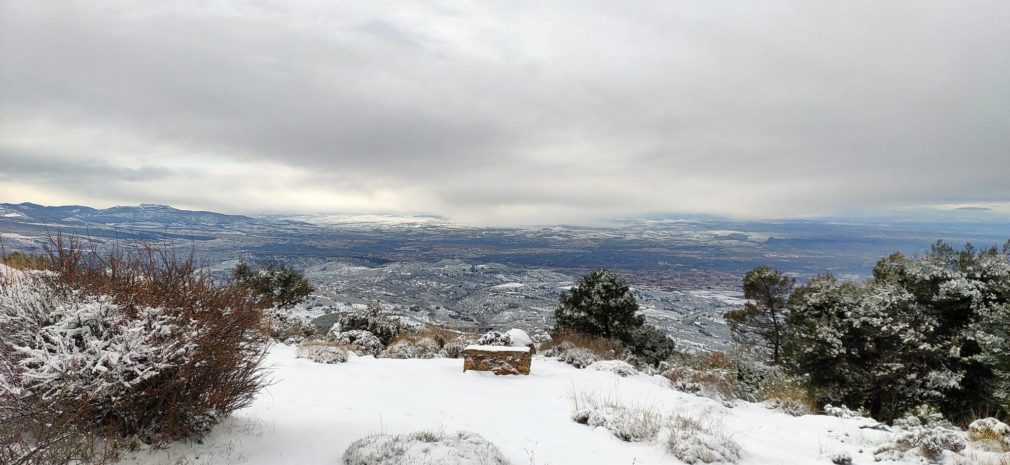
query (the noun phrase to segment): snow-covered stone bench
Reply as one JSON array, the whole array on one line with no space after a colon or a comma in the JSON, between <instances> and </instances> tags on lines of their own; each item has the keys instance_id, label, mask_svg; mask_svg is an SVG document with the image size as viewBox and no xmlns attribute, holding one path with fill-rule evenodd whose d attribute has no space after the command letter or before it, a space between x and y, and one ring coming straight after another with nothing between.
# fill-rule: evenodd
<instances>
[{"instance_id":1,"label":"snow-covered stone bench","mask_svg":"<svg viewBox=\"0 0 1010 465\"><path fill-rule=\"evenodd\" d=\"M532 355L529 347L516 347L481 345L472 345L466 347L463 352L464 360L464 372L468 370L483 371L491 371L497 375L516 374L529 375Z\"/></svg>"}]
</instances>

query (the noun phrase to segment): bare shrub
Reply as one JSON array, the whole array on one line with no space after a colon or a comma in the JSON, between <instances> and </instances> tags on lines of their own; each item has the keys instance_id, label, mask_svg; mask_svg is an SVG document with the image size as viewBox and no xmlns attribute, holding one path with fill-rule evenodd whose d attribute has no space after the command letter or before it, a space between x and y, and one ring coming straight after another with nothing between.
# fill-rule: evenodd
<instances>
[{"instance_id":1,"label":"bare shrub","mask_svg":"<svg viewBox=\"0 0 1010 465\"><path fill-rule=\"evenodd\" d=\"M741 449L738 444L722 432L722 428L717 423L703 421L697 418L679 415L672 418L669 423L669 434L666 441L666 448L668 452L680 460L688 464L705 463L734 463L740 459Z\"/></svg>"}]
</instances>

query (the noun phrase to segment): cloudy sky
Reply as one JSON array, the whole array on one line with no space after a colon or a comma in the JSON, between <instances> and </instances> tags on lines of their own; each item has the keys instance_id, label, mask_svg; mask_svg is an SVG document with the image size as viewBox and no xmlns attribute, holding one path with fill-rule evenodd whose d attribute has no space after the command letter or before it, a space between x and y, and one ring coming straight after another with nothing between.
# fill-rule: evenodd
<instances>
[{"instance_id":1,"label":"cloudy sky","mask_svg":"<svg viewBox=\"0 0 1010 465\"><path fill-rule=\"evenodd\" d=\"M0 0L0 201L103 206L149 202L237 213L316 212L426 212L473 224L585 222L660 212L704 213L761 218L837 215L927 209L987 208L1010 219L1010 1L945 1L743 2L507 1L386 2L366 1L20 1Z\"/></svg>"}]
</instances>

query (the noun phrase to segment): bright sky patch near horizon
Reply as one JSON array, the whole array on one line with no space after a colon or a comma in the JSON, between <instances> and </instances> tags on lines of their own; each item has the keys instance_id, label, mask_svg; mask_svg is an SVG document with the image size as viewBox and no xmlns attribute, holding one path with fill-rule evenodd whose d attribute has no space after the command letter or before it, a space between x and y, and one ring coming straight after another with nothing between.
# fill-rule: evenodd
<instances>
[{"instance_id":1,"label":"bright sky patch near horizon","mask_svg":"<svg viewBox=\"0 0 1010 465\"><path fill-rule=\"evenodd\" d=\"M1010 1L680 2L378 2L366 1L140 2L0 1L0 201L103 206L147 202L236 213L323 212L426 212L473 224L581 223L660 212L701 213L753 218L799 217L910 211L982 212L1010 217Z\"/></svg>"}]
</instances>

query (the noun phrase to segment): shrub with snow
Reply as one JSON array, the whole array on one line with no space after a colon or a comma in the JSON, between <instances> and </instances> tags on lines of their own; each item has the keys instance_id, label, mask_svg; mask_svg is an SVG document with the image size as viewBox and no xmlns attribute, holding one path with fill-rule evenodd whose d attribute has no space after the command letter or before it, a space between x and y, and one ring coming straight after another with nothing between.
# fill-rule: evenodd
<instances>
[{"instance_id":1,"label":"shrub with snow","mask_svg":"<svg viewBox=\"0 0 1010 465\"><path fill-rule=\"evenodd\" d=\"M309 322L303 319L293 315L287 310L274 308L267 312L265 316L270 327L270 336L274 339L288 343L299 343L318 334L317 328Z\"/></svg>"},{"instance_id":2,"label":"shrub with snow","mask_svg":"<svg viewBox=\"0 0 1010 465\"><path fill-rule=\"evenodd\" d=\"M388 346L379 356L383 358L404 359L429 359L433 358L444 357L445 353L440 349L436 340L431 337L424 337L417 339L405 338L397 341Z\"/></svg>"},{"instance_id":3,"label":"shrub with snow","mask_svg":"<svg viewBox=\"0 0 1010 465\"><path fill-rule=\"evenodd\" d=\"M940 462L947 451L958 453L964 450L967 446L966 435L961 431L943 426L918 426L896 428L890 442L880 447L874 453L875 460L905 460L909 455L919 455L933 462ZM919 420L910 418L907 424L913 425Z\"/></svg>"},{"instance_id":4,"label":"shrub with snow","mask_svg":"<svg viewBox=\"0 0 1010 465\"><path fill-rule=\"evenodd\" d=\"M647 406L635 406L624 404L615 399L602 399L596 396L585 396L576 394L573 399L572 421L594 427L602 427L608 430L616 437L624 441L631 442L649 441L656 438L663 424L663 416Z\"/></svg>"},{"instance_id":5,"label":"shrub with snow","mask_svg":"<svg viewBox=\"0 0 1010 465\"><path fill-rule=\"evenodd\" d=\"M676 416L669 422L669 434L666 440L666 448L669 453L681 461L688 464L705 463L734 463L740 459L741 449L739 445L720 431L717 426L705 423L697 418L681 416Z\"/></svg>"},{"instance_id":6,"label":"shrub with snow","mask_svg":"<svg viewBox=\"0 0 1010 465\"><path fill-rule=\"evenodd\" d=\"M512 340L509 334L496 331L491 331L480 336L476 342L476 345L495 346L509 346L512 344Z\"/></svg>"},{"instance_id":7,"label":"shrub with snow","mask_svg":"<svg viewBox=\"0 0 1010 465\"><path fill-rule=\"evenodd\" d=\"M843 405L839 407L836 407L830 404L826 404L823 408L823 412L825 415L832 416L844 419L861 418L866 416L864 412L860 411L854 411Z\"/></svg>"},{"instance_id":8,"label":"shrub with snow","mask_svg":"<svg viewBox=\"0 0 1010 465\"><path fill-rule=\"evenodd\" d=\"M448 358L462 358L464 349L471 344L466 338L461 337L446 343L443 347L444 356Z\"/></svg>"},{"instance_id":9,"label":"shrub with snow","mask_svg":"<svg viewBox=\"0 0 1010 465\"><path fill-rule=\"evenodd\" d=\"M510 338L511 346L518 347L534 347L534 340L528 335L528 333L520 329L512 328L504 334Z\"/></svg>"},{"instance_id":10,"label":"shrub with snow","mask_svg":"<svg viewBox=\"0 0 1010 465\"><path fill-rule=\"evenodd\" d=\"M397 435L379 434L368 436L352 443L343 455L343 463L347 465L506 465L510 463L502 454L499 448L478 434L464 431L453 433L447 433L440 431L423 431L414 433Z\"/></svg>"},{"instance_id":11,"label":"shrub with snow","mask_svg":"<svg viewBox=\"0 0 1010 465\"><path fill-rule=\"evenodd\" d=\"M639 373L637 369L627 362L616 360L608 360L604 361L598 361L591 364L589 368L600 371L610 372L622 377L632 376Z\"/></svg>"},{"instance_id":12,"label":"shrub with snow","mask_svg":"<svg viewBox=\"0 0 1010 465\"><path fill-rule=\"evenodd\" d=\"M853 465L853 460L851 454L847 452L837 452L830 455L829 458L834 465Z\"/></svg>"},{"instance_id":13,"label":"shrub with snow","mask_svg":"<svg viewBox=\"0 0 1010 465\"><path fill-rule=\"evenodd\" d=\"M200 331L194 324L157 308L135 309L131 312L104 298L79 297L64 300L54 295L37 295L27 296L25 307L6 299L0 302L0 331L5 344L12 349L19 376L15 379L0 379L0 389L13 392L23 397L41 397L92 398L111 409L114 400L130 396L136 388L166 372L192 361L197 345L185 335Z\"/></svg>"},{"instance_id":14,"label":"shrub with snow","mask_svg":"<svg viewBox=\"0 0 1010 465\"><path fill-rule=\"evenodd\" d=\"M249 403L265 382L261 365L267 342L262 310L255 297L240 286L216 286L208 275L195 268L192 257L179 258L170 252L143 247L121 250L101 257L85 252L72 242L68 245L57 237L52 244L52 270L27 272L0 277L0 366L8 367L0 376L1 424L10 416L35 419L72 431L136 438L152 444L205 433L213 423Z\"/></svg>"},{"instance_id":15,"label":"shrub with snow","mask_svg":"<svg viewBox=\"0 0 1010 465\"><path fill-rule=\"evenodd\" d=\"M336 344L348 346L359 355L369 355L378 356L385 348L380 339L369 331L361 330L350 330L331 334L328 338Z\"/></svg>"},{"instance_id":16,"label":"shrub with snow","mask_svg":"<svg viewBox=\"0 0 1010 465\"><path fill-rule=\"evenodd\" d=\"M381 312L381 306L376 302L372 302L364 310L347 314L342 316L338 323L331 328L330 333L337 333L355 330L362 330L370 332L380 340L384 346L389 344L397 335L404 331L404 327L399 320L389 317Z\"/></svg>"},{"instance_id":17,"label":"shrub with snow","mask_svg":"<svg viewBox=\"0 0 1010 465\"><path fill-rule=\"evenodd\" d=\"M999 452L1010 452L1010 426L994 418L990 417L973 421L968 427L969 439L973 442L981 444L984 448Z\"/></svg>"},{"instance_id":18,"label":"shrub with snow","mask_svg":"<svg viewBox=\"0 0 1010 465\"><path fill-rule=\"evenodd\" d=\"M318 363L331 364L342 363L348 361L348 351L342 347L334 343L329 343L322 341L306 341L298 346L296 354L297 358L302 358L311 360Z\"/></svg>"},{"instance_id":19,"label":"shrub with snow","mask_svg":"<svg viewBox=\"0 0 1010 465\"><path fill-rule=\"evenodd\" d=\"M677 390L716 400L728 400L733 398L732 391L732 377L728 370L712 368L696 368L680 365L675 365L662 372L662 376L668 379L671 383L671 387Z\"/></svg>"},{"instance_id":20,"label":"shrub with snow","mask_svg":"<svg viewBox=\"0 0 1010 465\"><path fill-rule=\"evenodd\" d=\"M584 368L600 360L595 353L586 348L578 347L571 343L566 341L543 352L544 356L555 357L560 361L571 365L577 368Z\"/></svg>"}]
</instances>

